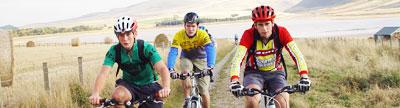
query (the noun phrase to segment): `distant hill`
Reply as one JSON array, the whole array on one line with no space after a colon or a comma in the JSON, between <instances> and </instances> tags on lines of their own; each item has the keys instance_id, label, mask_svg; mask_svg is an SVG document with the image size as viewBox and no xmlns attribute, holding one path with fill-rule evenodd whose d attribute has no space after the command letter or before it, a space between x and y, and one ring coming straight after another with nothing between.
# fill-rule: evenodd
<instances>
[{"instance_id":1,"label":"distant hill","mask_svg":"<svg viewBox=\"0 0 400 108\"><path fill-rule=\"evenodd\" d=\"M348 3L352 1L353 0L303 0L297 4L289 9L286 10L286 12L300 12L311 11L326 8L332 7Z\"/></svg>"},{"instance_id":2,"label":"distant hill","mask_svg":"<svg viewBox=\"0 0 400 108\"><path fill-rule=\"evenodd\" d=\"M18 28L12 25L3 25L5 26L0 26L0 29L7 30L11 30L18 29Z\"/></svg>"},{"instance_id":3,"label":"distant hill","mask_svg":"<svg viewBox=\"0 0 400 108\"><path fill-rule=\"evenodd\" d=\"M109 25L113 23L115 18L121 16L125 15L132 16L140 20L150 20L155 19L170 18L174 17L181 18L183 17L185 13L192 11L196 12L202 17L222 18L231 17L231 15L236 14L240 16L246 16L250 15L250 10L255 7L261 5L270 5L274 7L279 11L283 11L288 8L298 3L301 0L246 0L245 4L243 0L150 0L140 3L136 4L122 8L118 8L105 12L101 12L84 15L80 17L58 21L46 23L41 23L26 25L21 28L35 27L52 26L56 27L61 26L93 25L101 25L105 24Z\"/></svg>"},{"instance_id":4,"label":"distant hill","mask_svg":"<svg viewBox=\"0 0 400 108\"><path fill-rule=\"evenodd\" d=\"M285 12L298 13L296 14L305 13L315 13L319 15L324 15L338 17L346 17L350 18L361 17L368 17L372 18L377 17L390 17L395 16L399 17L400 15L400 0L303 0L294 6L286 10Z\"/></svg>"},{"instance_id":5,"label":"distant hill","mask_svg":"<svg viewBox=\"0 0 400 108\"><path fill-rule=\"evenodd\" d=\"M185 13L192 11L197 12L202 18L226 18L234 16L250 16L250 10L257 6L264 5L269 5L278 11L279 17L288 13L290 14L317 13L320 15L332 15L336 16L353 15L373 15L377 13L393 15L400 15L400 0L245 0L247 1L239 0L148 0L143 2L125 7L113 9L106 12L100 12L88 14L75 18L52 22L26 25L20 28L51 26L55 27L66 26L73 27L71 26L88 25L94 26L99 25L112 25L114 21L117 17L126 15L129 16L133 16L139 20L139 22L149 23L153 23L166 18L182 18Z\"/></svg>"}]
</instances>

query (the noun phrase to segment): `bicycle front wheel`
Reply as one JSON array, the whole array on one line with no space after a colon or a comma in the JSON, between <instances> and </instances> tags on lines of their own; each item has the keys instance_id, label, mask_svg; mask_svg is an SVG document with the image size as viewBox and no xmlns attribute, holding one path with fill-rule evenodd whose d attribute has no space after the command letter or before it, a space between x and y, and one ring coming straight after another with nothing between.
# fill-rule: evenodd
<instances>
[{"instance_id":1,"label":"bicycle front wheel","mask_svg":"<svg viewBox=\"0 0 400 108\"><path fill-rule=\"evenodd\" d=\"M191 108L201 108L201 106L199 102L195 101L194 101L192 102L191 103Z\"/></svg>"},{"instance_id":2,"label":"bicycle front wheel","mask_svg":"<svg viewBox=\"0 0 400 108\"><path fill-rule=\"evenodd\" d=\"M261 108L275 108L278 106L276 105L280 103L275 99L272 98L273 99L271 100L268 99L272 99L270 98L263 98L259 104Z\"/></svg>"}]
</instances>

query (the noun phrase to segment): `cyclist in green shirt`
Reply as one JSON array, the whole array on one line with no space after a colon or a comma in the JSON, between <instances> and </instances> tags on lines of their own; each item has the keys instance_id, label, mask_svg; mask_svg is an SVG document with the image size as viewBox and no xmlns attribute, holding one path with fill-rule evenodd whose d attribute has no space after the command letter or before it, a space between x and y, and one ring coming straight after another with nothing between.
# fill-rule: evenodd
<instances>
[{"instance_id":1,"label":"cyclist in green shirt","mask_svg":"<svg viewBox=\"0 0 400 108\"><path fill-rule=\"evenodd\" d=\"M123 72L122 77L116 81L116 87L112 94L112 98L116 100L118 104L117 103L116 107L124 107L124 103L129 101L133 103L134 102L143 99L144 97L153 96L157 95L159 97L164 98L168 96L170 92L170 83L169 72L165 64L161 60L161 58L155 47L148 43L137 39L137 32L136 30L138 26L136 20L130 17L124 17L118 18L114 27L114 31L120 43L112 46L107 53L103 63L103 66L98 74L92 94L89 99L91 104L98 105L101 98L99 95L103 87L109 71L111 71L112 67L114 63L118 63L118 71L120 67ZM146 108L162 108L162 102L155 102L147 102L144 104L140 104L139 108L143 107ZM158 72L160 75L162 80L160 85L157 81L159 76L154 72Z\"/></svg>"}]
</instances>

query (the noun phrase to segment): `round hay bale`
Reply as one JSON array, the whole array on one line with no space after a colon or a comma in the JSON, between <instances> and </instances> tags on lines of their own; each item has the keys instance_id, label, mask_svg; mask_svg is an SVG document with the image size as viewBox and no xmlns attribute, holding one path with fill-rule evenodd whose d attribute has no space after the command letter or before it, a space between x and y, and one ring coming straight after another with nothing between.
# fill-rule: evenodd
<instances>
[{"instance_id":1,"label":"round hay bale","mask_svg":"<svg viewBox=\"0 0 400 108\"><path fill-rule=\"evenodd\" d=\"M12 85L13 81L13 74L15 70L14 57L13 53L12 38L6 31L2 31L0 30L0 51L0 71L1 87L7 87Z\"/></svg>"},{"instance_id":2,"label":"round hay bale","mask_svg":"<svg viewBox=\"0 0 400 108\"><path fill-rule=\"evenodd\" d=\"M79 38L75 38L71 39L71 45L74 47L78 47L80 45L80 41Z\"/></svg>"},{"instance_id":3,"label":"round hay bale","mask_svg":"<svg viewBox=\"0 0 400 108\"><path fill-rule=\"evenodd\" d=\"M375 38L373 37L368 37L369 40L373 40Z\"/></svg>"},{"instance_id":4,"label":"round hay bale","mask_svg":"<svg viewBox=\"0 0 400 108\"><path fill-rule=\"evenodd\" d=\"M31 41L29 41L26 43L26 47L35 47L35 42Z\"/></svg>"},{"instance_id":5,"label":"round hay bale","mask_svg":"<svg viewBox=\"0 0 400 108\"><path fill-rule=\"evenodd\" d=\"M105 37L104 42L106 44L110 44L114 43L114 40L110 37Z\"/></svg>"},{"instance_id":6,"label":"round hay bale","mask_svg":"<svg viewBox=\"0 0 400 108\"><path fill-rule=\"evenodd\" d=\"M394 38L396 39L400 39L400 32L396 32L395 34L394 32Z\"/></svg>"},{"instance_id":7,"label":"round hay bale","mask_svg":"<svg viewBox=\"0 0 400 108\"><path fill-rule=\"evenodd\" d=\"M157 35L154 41L154 46L159 47L164 47L162 46L167 47L169 46L169 40L168 36L162 33L158 35Z\"/></svg>"}]
</instances>

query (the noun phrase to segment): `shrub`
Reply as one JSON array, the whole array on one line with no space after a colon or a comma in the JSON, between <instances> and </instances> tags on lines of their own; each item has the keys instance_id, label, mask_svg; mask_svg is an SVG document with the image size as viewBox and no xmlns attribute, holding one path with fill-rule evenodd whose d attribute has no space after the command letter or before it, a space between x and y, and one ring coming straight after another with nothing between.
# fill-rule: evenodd
<instances>
[{"instance_id":1,"label":"shrub","mask_svg":"<svg viewBox=\"0 0 400 108\"><path fill-rule=\"evenodd\" d=\"M90 96L90 93L84 90L81 85L78 84L80 83L70 83L69 86L71 95L71 99L81 107L85 107L88 108L92 105L90 105L88 99L89 101L88 97Z\"/></svg>"}]
</instances>

